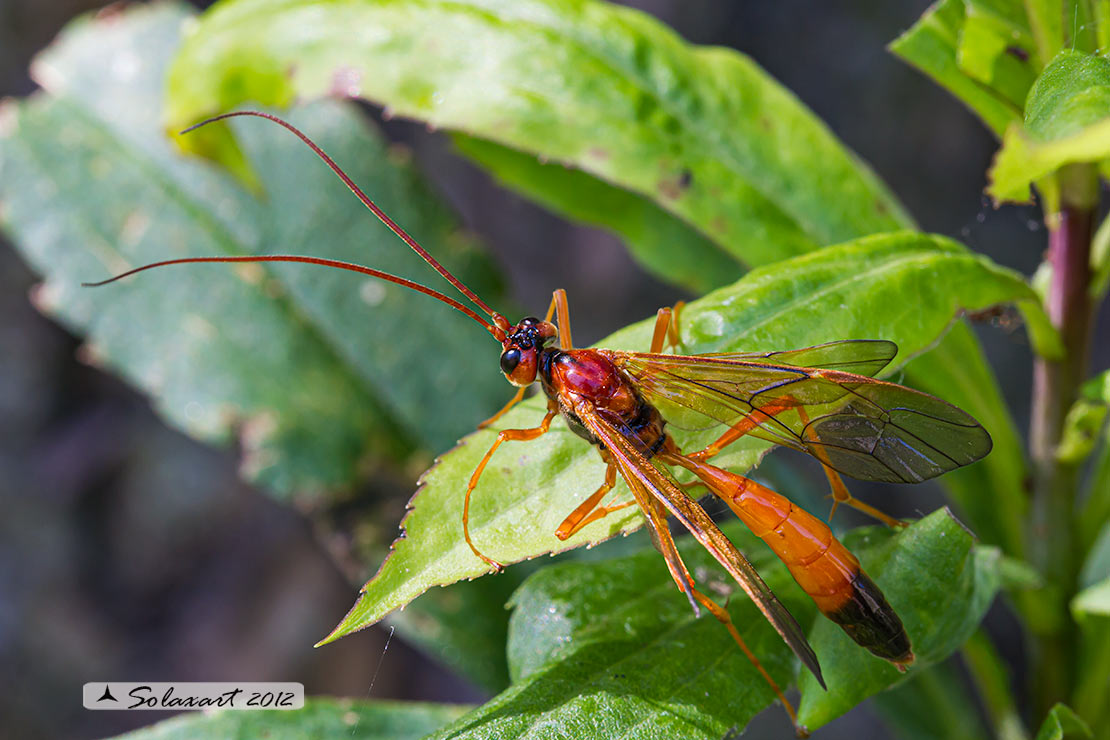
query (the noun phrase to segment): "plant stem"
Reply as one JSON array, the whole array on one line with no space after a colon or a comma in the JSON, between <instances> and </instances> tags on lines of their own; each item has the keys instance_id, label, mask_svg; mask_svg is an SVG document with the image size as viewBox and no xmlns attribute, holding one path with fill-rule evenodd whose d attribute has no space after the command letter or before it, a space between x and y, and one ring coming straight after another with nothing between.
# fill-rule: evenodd
<instances>
[{"instance_id":1,"label":"plant stem","mask_svg":"<svg viewBox=\"0 0 1110 740\"><path fill-rule=\"evenodd\" d=\"M1038 640L1034 654L1034 693L1037 711L1042 715L1057 701L1067 701L1074 662L1074 634L1067 609L1071 595L1075 593L1078 562L1074 511L1078 471L1076 465L1059 462L1056 455L1067 411L1075 400L1087 369L1091 334L1090 255L1098 196L1096 172L1088 165L1071 165L1058 173L1059 195L1057 207L1045 217L1049 232L1048 260L1053 272L1046 300L1047 313L1061 335L1065 353L1058 361L1036 357L1034 369L1030 447L1032 463L1032 487L1031 556L1046 579L1047 616L1031 625Z\"/></svg>"},{"instance_id":2,"label":"plant stem","mask_svg":"<svg viewBox=\"0 0 1110 740\"><path fill-rule=\"evenodd\" d=\"M1010 688L1010 677L1004 664L986 633L980 627L962 648L965 663L974 680L998 740L1029 740L1028 732L1023 724Z\"/></svg>"}]
</instances>

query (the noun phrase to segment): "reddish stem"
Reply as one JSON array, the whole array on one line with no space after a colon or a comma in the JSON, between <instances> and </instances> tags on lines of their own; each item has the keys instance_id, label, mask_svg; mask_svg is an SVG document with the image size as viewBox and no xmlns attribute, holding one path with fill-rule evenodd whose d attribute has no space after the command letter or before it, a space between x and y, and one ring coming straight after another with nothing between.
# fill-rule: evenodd
<instances>
[{"instance_id":1,"label":"reddish stem","mask_svg":"<svg viewBox=\"0 0 1110 740\"><path fill-rule=\"evenodd\" d=\"M1063 195L1059 212L1049 216L1049 248L1047 258L1053 270L1046 302L1048 316L1061 335L1065 353L1061 359L1052 361L1039 357L1035 359L1030 440L1033 503L1031 529L1031 555L1046 579L1046 619L1032 627L1037 633L1035 688L1039 713L1047 711L1056 701L1067 701L1076 656L1067 603L1075 592L1079 554L1076 549L1074 511L1078 474L1076 466L1059 462L1056 455L1067 414L1087 373L1093 307L1090 298L1090 247L1094 231L1095 203L1083 181L1094 173L1071 172L1071 182L1081 186Z\"/></svg>"}]
</instances>

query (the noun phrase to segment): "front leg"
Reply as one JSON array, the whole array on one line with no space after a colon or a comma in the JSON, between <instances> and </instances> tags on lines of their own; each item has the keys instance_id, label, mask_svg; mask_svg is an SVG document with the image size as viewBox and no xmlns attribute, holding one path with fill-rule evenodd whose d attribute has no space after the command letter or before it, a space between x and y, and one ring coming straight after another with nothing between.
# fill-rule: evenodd
<instances>
[{"instance_id":1,"label":"front leg","mask_svg":"<svg viewBox=\"0 0 1110 740\"><path fill-rule=\"evenodd\" d=\"M518 389L516 394L512 397L508 403L492 416L479 424L477 429L483 429L493 424L513 407L522 400L526 391L528 386L523 386Z\"/></svg>"},{"instance_id":2,"label":"front leg","mask_svg":"<svg viewBox=\"0 0 1110 740\"><path fill-rule=\"evenodd\" d=\"M465 494L462 518L464 535L465 540L474 554L493 568L494 572L502 570L504 565L490 558L477 549L471 538L469 530L469 508L471 496L485 468L496 449L505 441L527 441L536 439L549 431L551 422L558 412L557 408L549 401L549 410L539 426L529 429L515 429L503 430L499 432L496 439L484 456L472 475Z\"/></svg>"}]
</instances>

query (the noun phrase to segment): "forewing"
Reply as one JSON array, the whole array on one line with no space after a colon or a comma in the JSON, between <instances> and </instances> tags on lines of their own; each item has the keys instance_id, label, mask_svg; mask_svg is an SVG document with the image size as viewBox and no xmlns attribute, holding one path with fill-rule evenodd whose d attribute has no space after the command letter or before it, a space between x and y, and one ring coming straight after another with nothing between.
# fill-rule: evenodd
<instances>
[{"instance_id":1,"label":"forewing","mask_svg":"<svg viewBox=\"0 0 1110 740\"><path fill-rule=\"evenodd\" d=\"M824 686L818 660L800 627L744 556L721 532L706 512L685 494L670 477L647 460L626 437L600 416L589 403L581 403L573 409L581 421L601 442L610 453L620 472L639 501L642 496L649 495L664 506L713 556L739 584L802 662ZM648 508L641 502L647 516Z\"/></svg>"},{"instance_id":2,"label":"forewing","mask_svg":"<svg viewBox=\"0 0 1110 740\"><path fill-rule=\"evenodd\" d=\"M749 424L751 435L809 453L844 474L860 479L905 483L917 483L978 460L991 450L991 439L984 429L967 413L928 394L842 370L738 359L736 355L698 356L607 352L609 358L633 378L649 401L675 403L726 425ZM805 359L850 360L852 349L862 344L853 341L787 352L789 361ZM869 370L879 362L873 357L864 364Z\"/></svg>"},{"instance_id":3,"label":"forewing","mask_svg":"<svg viewBox=\"0 0 1110 740\"><path fill-rule=\"evenodd\" d=\"M882 371L897 354L898 349L896 343L886 340L841 340L799 349L766 352L724 353L705 354L697 356L727 359L801 368L837 370L872 377Z\"/></svg>"},{"instance_id":4,"label":"forewing","mask_svg":"<svg viewBox=\"0 0 1110 740\"><path fill-rule=\"evenodd\" d=\"M845 402L822 414L813 416L798 434L812 455L822 450L831 466L854 477L880 481L914 483L929 479L981 459L991 450L992 442L988 433L967 413L933 396L891 383L847 377L820 379L837 385L849 392Z\"/></svg>"}]
</instances>

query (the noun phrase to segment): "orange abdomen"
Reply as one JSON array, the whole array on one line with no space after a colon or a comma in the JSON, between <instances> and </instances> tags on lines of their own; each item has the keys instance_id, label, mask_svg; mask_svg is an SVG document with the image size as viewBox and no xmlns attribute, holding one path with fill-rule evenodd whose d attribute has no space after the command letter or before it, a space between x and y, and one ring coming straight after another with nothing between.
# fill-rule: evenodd
<instances>
[{"instance_id":1,"label":"orange abdomen","mask_svg":"<svg viewBox=\"0 0 1110 740\"><path fill-rule=\"evenodd\" d=\"M795 505L787 498L756 482L714 466L675 456L671 461L692 471L717 495L722 498L743 522L772 549L787 567L798 584L813 600L822 613L837 623L859 644L878 656L902 666L913 662L913 654L901 621L876 585L861 568L858 559L838 541L825 523Z\"/></svg>"},{"instance_id":2,"label":"orange abdomen","mask_svg":"<svg viewBox=\"0 0 1110 740\"><path fill-rule=\"evenodd\" d=\"M852 582L860 571L859 561L834 536L825 524L777 493L746 479L741 479L744 485L733 488L725 501L753 532L767 543L788 568L798 583L824 613L838 611L852 596Z\"/></svg>"}]
</instances>

